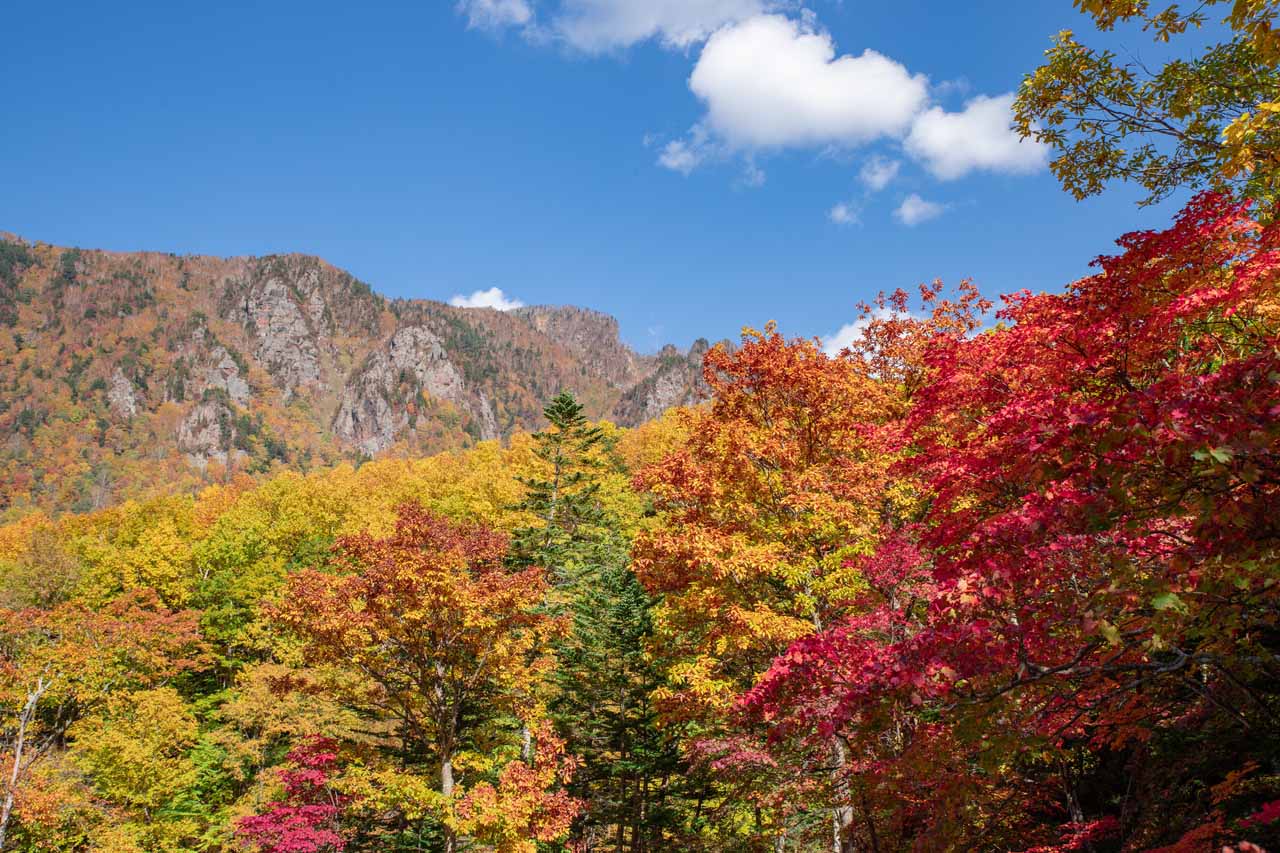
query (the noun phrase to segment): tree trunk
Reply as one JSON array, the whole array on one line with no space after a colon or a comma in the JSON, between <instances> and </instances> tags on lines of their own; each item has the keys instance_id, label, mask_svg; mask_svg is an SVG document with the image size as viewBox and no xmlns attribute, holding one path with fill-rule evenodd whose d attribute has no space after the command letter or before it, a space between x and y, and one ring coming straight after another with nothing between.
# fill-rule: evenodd
<instances>
[{"instance_id":1,"label":"tree trunk","mask_svg":"<svg viewBox=\"0 0 1280 853\"><path fill-rule=\"evenodd\" d=\"M14 802L14 792L11 787L6 792L0 812L0 850L4 849L8 826Z\"/></svg>"},{"instance_id":2,"label":"tree trunk","mask_svg":"<svg viewBox=\"0 0 1280 853\"><path fill-rule=\"evenodd\" d=\"M36 687L30 692L19 716L18 727L13 748L13 761L2 805L0 805L0 851L4 850L7 837L7 830L10 822L18 784L23 770L23 756L26 745L27 729L33 716L37 704L50 685L43 676L38 677Z\"/></svg>"},{"instance_id":3,"label":"tree trunk","mask_svg":"<svg viewBox=\"0 0 1280 853\"><path fill-rule=\"evenodd\" d=\"M453 793L455 784L453 772L451 749L444 752L441 762L441 793L447 798L451 798ZM445 853L455 853L457 845L456 834L452 828L445 824Z\"/></svg>"},{"instance_id":4,"label":"tree trunk","mask_svg":"<svg viewBox=\"0 0 1280 853\"><path fill-rule=\"evenodd\" d=\"M832 740L832 752L835 765L833 780L838 803L833 810L833 836L832 847L833 853L854 853L855 849L852 836L852 827L854 820L854 813L852 805L852 793L844 771L847 765L847 754L844 743L836 734Z\"/></svg>"},{"instance_id":5,"label":"tree trunk","mask_svg":"<svg viewBox=\"0 0 1280 853\"><path fill-rule=\"evenodd\" d=\"M434 665L437 680L433 690L436 701L436 712L439 716L440 784L440 791L448 802L447 807L452 814L452 800L455 784L452 760L454 751L459 712L456 704L446 699L446 690L447 674L443 663L437 660ZM446 823L444 828L445 840L445 853L455 853L457 846L456 832Z\"/></svg>"}]
</instances>

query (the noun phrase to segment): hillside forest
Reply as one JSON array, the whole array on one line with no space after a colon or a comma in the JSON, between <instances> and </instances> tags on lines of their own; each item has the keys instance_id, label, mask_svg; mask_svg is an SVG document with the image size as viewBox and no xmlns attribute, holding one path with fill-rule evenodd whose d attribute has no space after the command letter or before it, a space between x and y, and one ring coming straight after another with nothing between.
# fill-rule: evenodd
<instances>
[{"instance_id":1,"label":"hillside forest","mask_svg":"<svg viewBox=\"0 0 1280 853\"><path fill-rule=\"evenodd\" d=\"M1016 124L1050 147L1061 186L1081 200L1126 182L1174 212L1162 228L1123 234L1086 277L1049 292L986 295L970 280L888 291L862 306L861 336L836 356L767 322L733 342L643 361L589 357L614 333L576 314L510 316L378 301L353 279L300 258L236 262L150 257L164 288L190 291L209 310L191 327L142 284L129 311L83 300L77 276L127 283L130 262L14 242L0 244L0 352L5 354L0 552L0 850L27 853L361 853L386 850L444 853L885 853L911 851L1250 853L1280 849L1280 180L1280 10L1274 0L1206 0L1192 8L1142 0L1075 0L1092 24L1177 46L1203 26L1223 39L1161 66L1136 65L1064 31L1018 91ZM325 341L300 373L256 327ZM254 319L263 288L284 291L303 325ZM106 349L93 358L48 344L82 320ZM171 382L207 377L195 400ZM327 281L319 302L297 283ZM509 367L517 353L540 373Z\"/></svg>"}]
</instances>

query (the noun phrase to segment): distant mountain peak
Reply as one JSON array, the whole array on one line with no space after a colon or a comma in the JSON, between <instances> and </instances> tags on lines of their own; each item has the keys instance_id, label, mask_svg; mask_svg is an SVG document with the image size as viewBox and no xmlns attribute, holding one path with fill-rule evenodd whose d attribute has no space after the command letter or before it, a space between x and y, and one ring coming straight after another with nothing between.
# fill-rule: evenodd
<instances>
[{"instance_id":1,"label":"distant mountain peak","mask_svg":"<svg viewBox=\"0 0 1280 853\"><path fill-rule=\"evenodd\" d=\"M361 280L317 257L299 254L230 258L68 249L6 236L0 243L0 379L9 390L0 403L0 478L20 484L5 500L54 510L90 508L144 490L150 480L177 478L192 485L239 470L311 466L390 453L427 454L542 426L543 404L562 389L574 391L592 416L632 426L673 406L694 403L704 394L700 366L705 340L684 354L670 346L657 355L639 355L620 339L617 319L598 311L572 306L528 306L505 312L460 308L429 300L385 299Z\"/></svg>"}]
</instances>

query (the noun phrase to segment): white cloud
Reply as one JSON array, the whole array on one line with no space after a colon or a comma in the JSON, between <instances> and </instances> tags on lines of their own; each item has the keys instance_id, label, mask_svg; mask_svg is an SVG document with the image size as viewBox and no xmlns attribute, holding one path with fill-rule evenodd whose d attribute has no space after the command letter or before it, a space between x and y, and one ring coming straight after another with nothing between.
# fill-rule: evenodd
<instances>
[{"instance_id":1,"label":"white cloud","mask_svg":"<svg viewBox=\"0 0 1280 853\"><path fill-rule=\"evenodd\" d=\"M659 154L658 163L666 168L688 176L705 158L704 153L694 141L674 140L664 145Z\"/></svg>"},{"instance_id":2,"label":"white cloud","mask_svg":"<svg viewBox=\"0 0 1280 853\"><path fill-rule=\"evenodd\" d=\"M736 150L831 145L846 147L905 132L928 99L928 84L925 75L912 75L903 65L874 51L837 57L832 37L803 22L776 15L760 15L716 31L706 43L689 80L689 87L708 109L702 125Z\"/></svg>"},{"instance_id":3,"label":"white cloud","mask_svg":"<svg viewBox=\"0 0 1280 853\"><path fill-rule=\"evenodd\" d=\"M514 298L510 298L499 288L495 286L485 290L477 290L468 296L456 295L449 300L450 305L463 308L489 308L501 311L508 311L525 306L523 302Z\"/></svg>"},{"instance_id":4,"label":"white cloud","mask_svg":"<svg viewBox=\"0 0 1280 853\"><path fill-rule=\"evenodd\" d=\"M771 3L766 0L564 0L553 24L554 29L572 46L584 51L597 53L630 46L651 39L658 39L667 47L685 49L706 39L719 28L761 14Z\"/></svg>"},{"instance_id":5,"label":"white cloud","mask_svg":"<svg viewBox=\"0 0 1280 853\"><path fill-rule=\"evenodd\" d=\"M526 26L533 20L533 8L528 0L459 0L456 7L458 13L467 16L469 27L481 29L496 29L507 26Z\"/></svg>"},{"instance_id":6,"label":"white cloud","mask_svg":"<svg viewBox=\"0 0 1280 853\"><path fill-rule=\"evenodd\" d=\"M586 53L608 53L651 41L673 50L700 50L687 84L706 112L685 137L658 146L658 165L686 175L706 163L744 157L745 167L739 185L751 186L763 183L763 172L753 157L784 149L807 148L837 155L883 138L899 145L938 179L951 180L978 170L1019 173L1043 169L1048 153L1042 144L1022 140L1010 129L1012 94L973 97L958 113L933 105L931 97L963 94L970 84L962 78L932 85L927 77L872 49L843 55L801 0L455 0L456 10L475 28L516 28L535 43L558 43ZM897 178L903 163L878 154L865 162L857 176L868 192L880 192Z\"/></svg>"},{"instance_id":7,"label":"white cloud","mask_svg":"<svg viewBox=\"0 0 1280 853\"><path fill-rule=\"evenodd\" d=\"M853 204L842 202L833 206L828 212L828 217L831 222L840 225L851 225L860 224L860 212Z\"/></svg>"},{"instance_id":8,"label":"white cloud","mask_svg":"<svg viewBox=\"0 0 1280 853\"><path fill-rule=\"evenodd\" d=\"M891 160L879 155L875 155L868 159L861 168L859 175L860 180L870 191L875 192L882 190L895 179L899 172L901 165L899 161Z\"/></svg>"},{"instance_id":9,"label":"white cloud","mask_svg":"<svg viewBox=\"0 0 1280 853\"><path fill-rule=\"evenodd\" d=\"M910 227L938 217L947 209L942 204L925 200L920 195L913 193L906 197L894 213L894 218L901 223Z\"/></svg>"},{"instance_id":10,"label":"white cloud","mask_svg":"<svg viewBox=\"0 0 1280 853\"><path fill-rule=\"evenodd\" d=\"M740 185L749 188L758 188L764 185L767 179L766 173L758 165L753 157L747 157L743 165L743 170L740 179Z\"/></svg>"},{"instance_id":11,"label":"white cloud","mask_svg":"<svg viewBox=\"0 0 1280 853\"><path fill-rule=\"evenodd\" d=\"M957 179L975 170L1021 173L1033 172L1043 167L1047 158L1047 147L1032 140L1022 140L1011 127L1013 93L993 97L979 96L968 101L961 112L949 113L938 107L931 108L917 117L905 142L906 150L924 163L931 173L943 180Z\"/></svg>"}]
</instances>

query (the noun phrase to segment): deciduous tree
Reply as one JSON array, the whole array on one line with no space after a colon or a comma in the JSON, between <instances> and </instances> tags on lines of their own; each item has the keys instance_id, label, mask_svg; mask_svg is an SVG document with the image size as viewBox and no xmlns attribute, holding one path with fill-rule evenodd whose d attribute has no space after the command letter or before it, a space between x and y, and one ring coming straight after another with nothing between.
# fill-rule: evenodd
<instances>
[{"instance_id":1,"label":"deciduous tree","mask_svg":"<svg viewBox=\"0 0 1280 853\"><path fill-rule=\"evenodd\" d=\"M535 567L513 572L504 568L508 538L482 527L456 525L410 504L402 508L395 532L382 540L364 534L340 539L329 573L309 569L291 577L287 594L274 611L279 623L299 636L306 661L325 668L319 687L360 709L369 717L392 724L397 742L389 745L411 764L433 763L446 814L436 816L448 824L459 781L455 768L455 757L481 725L499 715L530 722L537 709L535 689L554 663L549 643L561 630L557 622L538 609L547 588L544 570ZM453 850L457 840L447 832L447 848Z\"/></svg>"},{"instance_id":2,"label":"deciduous tree","mask_svg":"<svg viewBox=\"0 0 1280 853\"><path fill-rule=\"evenodd\" d=\"M1076 7L1092 17L1102 31L1136 23L1158 43L1177 44L1188 40L1187 33L1202 28L1214 12L1226 9L1221 21L1230 37L1188 58L1178 56L1153 69L1136 57L1122 58L1114 52L1086 47L1068 29L1058 35L1042 66L1025 78L1015 103L1015 125L1022 135L1048 144L1056 155L1051 166L1065 189L1079 199L1096 194L1115 179L1137 183L1148 194L1144 204L1161 200L1181 188L1232 188L1241 195L1274 204L1280 189L1280 45L1276 20L1280 10L1274 0L1216 0L1186 5L1149 0L1073 0Z\"/></svg>"}]
</instances>

